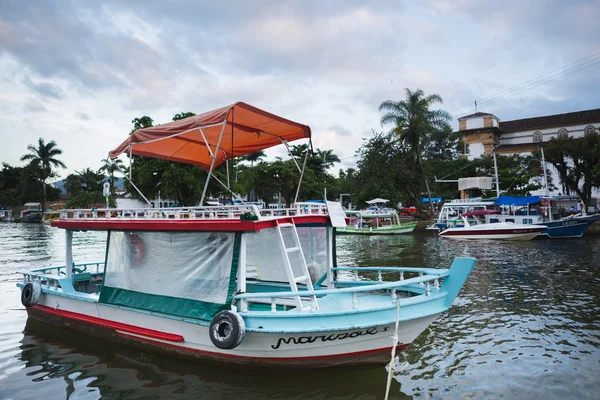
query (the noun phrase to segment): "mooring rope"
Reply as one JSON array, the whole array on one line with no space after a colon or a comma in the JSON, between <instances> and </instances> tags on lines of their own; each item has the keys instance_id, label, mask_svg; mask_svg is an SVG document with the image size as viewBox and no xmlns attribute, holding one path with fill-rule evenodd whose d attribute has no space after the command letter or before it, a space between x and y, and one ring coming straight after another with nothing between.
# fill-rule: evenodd
<instances>
[{"instance_id":1,"label":"mooring rope","mask_svg":"<svg viewBox=\"0 0 600 400\"><path fill-rule=\"evenodd\" d=\"M400 298L397 301L397 316L395 326L395 332L393 338L392 336L393 341L393 345L391 353L391 358L387 381L385 399L386 400L388 399L389 392L391 384L391 381L394 369L395 362L395 356L396 348L398 344L398 334L400 314Z\"/></svg>"}]
</instances>

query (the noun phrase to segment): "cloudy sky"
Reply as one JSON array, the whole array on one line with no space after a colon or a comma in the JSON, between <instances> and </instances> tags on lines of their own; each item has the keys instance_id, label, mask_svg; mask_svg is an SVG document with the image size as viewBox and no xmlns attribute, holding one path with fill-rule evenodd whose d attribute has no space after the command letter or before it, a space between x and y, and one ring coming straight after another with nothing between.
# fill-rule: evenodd
<instances>
[{"instance_id":1,"label":"cloudy sky","mask_svg":"<svg viewBox=\"0 0 600 400\"><path fill-rule=\"evenodd\" d=\"M128 136L133 118L149 114L157 124L170 121L174 114L184 111L203 112L240 100L311 126L316 147L336 150L346 168L354 163L353 153L373 130L382 130L378 105L386 99L403 99L405 87L442 95L445 108L456 118L474 111L473 101L480 103L479 111L492 112L503 121L600 107L600 62L600 28L600 8L597 1L524 0L336 1L196 1L188 0L100 1L0 1L0 161L20 166L19 158L38 137L56 141L64 153L61 159L70 167L60 175L87 167L98 168L102 158ZM540 77L524 86L516 86Z\"/></svg>"}]
</instances>

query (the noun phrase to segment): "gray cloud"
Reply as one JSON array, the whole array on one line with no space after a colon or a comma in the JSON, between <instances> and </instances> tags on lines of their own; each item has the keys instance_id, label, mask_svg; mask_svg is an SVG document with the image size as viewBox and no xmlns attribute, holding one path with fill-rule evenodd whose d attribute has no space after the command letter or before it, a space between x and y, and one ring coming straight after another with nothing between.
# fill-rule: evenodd
<instances>
[{"instance_id":1,"label":"gray cloud","mask_svg":"<svg viewBox=\"0 0 600 400\"><path fill-rule=\"evenodd\" d=\"M75 114L75 118L83 121L87 121L91 120L91 117L87 114L82 112L78 112Z\"/></svg>"},{"instance_id":2,"label":"gray cloud","mask_svg":"<svg viewBox=\"0 0 600 400\"><path fill-rule=\"evenodd\" d=\"M33 98L32 98L28 100L28 101L23 107L23 111L29 113L49 112L48 111L48 109L42 103L37 100Z\"/></svg>"},{"instance_id":3,"label":"gray cloud","mask_svg":"<svg viewBox=\"0 0 600 400\"><path fill-rule=\"evenodd\" d=\"M31 90L44 97L52 98L57 99L61 99L65 97L64 91L59 87L51 83L45 82L36 83L31 81L30 77L27 77L22 80L23 84L31 89Z\"/></svg>"},{"instance_id":4,"label":"gray cloud","mask_svg":"<svg viewBox=\"0 0 600 400\"><path fill-rule=\"evenodd\" d=\"M348 129L338 124L334 125L329 126L329 130L330 130L341 136L352 136L352 132Z\"/></svg>"}]
</instances>

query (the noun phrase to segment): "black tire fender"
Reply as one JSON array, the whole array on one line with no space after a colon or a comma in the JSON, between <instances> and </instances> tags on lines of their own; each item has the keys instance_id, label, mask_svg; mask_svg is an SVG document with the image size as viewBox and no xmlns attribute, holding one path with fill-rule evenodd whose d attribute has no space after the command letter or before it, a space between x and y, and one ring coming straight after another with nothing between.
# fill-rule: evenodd
<instances>
[{"instance_id":1,"label":"black tire fender","mask_svg":"<svg viewBox=\"0 0 600 400\"><path fill-rule=\"evenodd\" d=\"M210 339L215 346L221 349L234 349L241 343L245 335L245 324L241 315L233 311L226 310L218 313L212 319L209 330Z\"/></svg>"},{"instance_id":2,"label":"black tire fender","mask_svg":"<svg viewBox=\"0 0 600 400\"><path fill-rule=\"evenodd\" d=\"M37 281L28 282L23 288L21 295L21 300L22 304L26 307L31 307L37 304L39 300L41 293L41 284Z\"/></svg>"}]
</instances>

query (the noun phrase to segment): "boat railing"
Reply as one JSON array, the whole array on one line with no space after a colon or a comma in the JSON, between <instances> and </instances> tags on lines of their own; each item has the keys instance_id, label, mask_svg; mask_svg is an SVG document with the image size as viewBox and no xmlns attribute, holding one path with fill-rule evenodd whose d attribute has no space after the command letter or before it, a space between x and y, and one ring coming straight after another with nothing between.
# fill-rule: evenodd
<instances>
[{"instance_id":1,"label":"boat railing","mask_svg":"<svg viewBox=\"0 0 600 400\"><path fill-rule=\"evenodd\" d=\"M23 284L34 281L38 281L43 288L56 290L60 287L64 293L71 293L74 291L73 286L73 281L76 281L78 274L87 276L104 273L104 262L96 262L92 263L73 264L72 267L73 274L71 280L66 276L66 266L56 266L46 267L29 271L25 271L17 272L23 275ZM96 294L99 294L100 286L96 286Z\"/></svg>"},{"instance_id":2,"label":"boat railing","mask_svg":"<svg viewBox=\"0 0 600 400\"><path fill-rule=\"evenodd\" d=\"M335 280L333 289L304 290L296 292L288 291L261 293L241 293L234 296L233 301L238 301L242 312L248 312L248 303L257 302L266 299L270 299L271 313L277 313L278 301L297 297L306 298L311 298L310 307L299 311L314 312L318 310L318 306L314 300L314 296L321 297L328 295L347 293L352 294L352 309L359 309L359 293L379 291L390 291L390 300L394 305L398 300L398 290L408 286L421 287L425 296L430 296L433 291L440 291L440 279L449 276L449 269L394 267L356 267L354 268L333 268L333 271L341 271L352 272L353 279L343 280ZM400 273L400 279L395 281L383 281L383 273L390 272ZM361 272L377 272L377 280L361 280L360 276ZM417 274L418 276L405 279L404 274Z\"/></svg>"},{"instance_id":3,"label":"boat railing","mask_svg":"<svg viewBox=\"0 0 600 400\"><path fill-rule=\"evenodd\" d=\"M238 218L243 214L252 213L258 217L260 214L257 205L234 205L232 206L205 206L183 207L153 208L102 208L80 209L66 209L60 210L60 219L229 219Z\"/></svg>"},{"instance_id":4,"label":"boat railing","mask_svg":"<svg viewBox=\"0 0 600 400\"><path fill-rule=\"evenodd\" d=\"M312 214L327 215L327 209L325 205L305 206L297 206L289 208L269 209L260 209L254 204L246 205L206 206L182 207L156 208L102 208L80 209L66 209L60 210L60 219L236 219L246 214L251 213L259 220L277 217L287 217Z\"/></svg>"}]
</instances>

